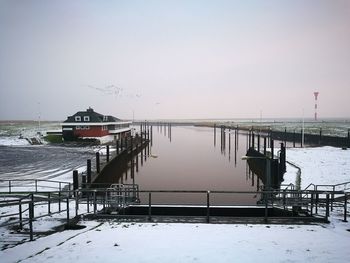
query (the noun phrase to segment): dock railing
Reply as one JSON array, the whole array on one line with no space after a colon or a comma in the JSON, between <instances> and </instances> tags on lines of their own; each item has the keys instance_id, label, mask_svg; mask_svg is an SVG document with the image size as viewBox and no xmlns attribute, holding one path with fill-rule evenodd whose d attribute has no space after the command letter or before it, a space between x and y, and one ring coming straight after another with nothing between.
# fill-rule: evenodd
<instances>
[{"instance_id":1,"label":"dock railing","mask_svg":"<svg viewBox=\"0 0 350 263\"><path fill-rule=\"evenodd\" d=\"M32 223L40 218L65 213L66 224L69 225L71 219L76 218L82 215L108 213L108 211L116 211L116 217L123 215L123 209L129 206L148 206L148 211L147 218L151 221L153 217L152 208L161 205L166 205L160 201L164 195L175 195L180 199L189 194L200 196L199 202L195 205L206 208L206 222L211 222L211 210L215 207L225 207L229 206L240 207L250 207L246 204L241 205L239 197L249 196L254 197L259 199L254 206L260 207L264 209L264 219L267 224L272 216L268 213L271 209L276 208L292 211L305 213L304 218L315 216L327 221L330 214L331 205L343 210L344 218L345 222L347 219L348 203L349 193L342 191L329 191L313 190L299 191L291 190L251 191L220 191L162 190L140 190L134 185L115 185L115 186L103 189L79 189L74 191L66 190L54 192L41 192L39 191L26 194L22 192L0 193L0 207L11 207L8 213L4 213L0 215L0 227L13 226L18 226L18 230L23 230L26 225L31 239L33 241L35 231ZM222 205L219 200L223 195L232 197L232 201L230 205L226 203ZM332 203L331 195L339 197L336 202ZM187 205L178 201L177 206L187 206Z\"/></svg>"}]
</instances>

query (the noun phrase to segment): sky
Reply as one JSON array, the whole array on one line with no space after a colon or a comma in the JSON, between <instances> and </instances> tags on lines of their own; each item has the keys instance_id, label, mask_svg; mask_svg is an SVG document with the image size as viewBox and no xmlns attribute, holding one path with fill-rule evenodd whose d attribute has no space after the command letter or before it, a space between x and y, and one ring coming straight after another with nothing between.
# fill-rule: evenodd
<instances>
[{"instance_id":1,"label":"sky","mask_svg":"<svg viewBox=\"0 0 350 263\"><path fill-rule=\"evenodd\" d=\"M239 118L286 118L312 117L314 112L314 91L320 92L318 99L318 113L320 118L350 118L350 14L350 0L293 0L192 1L164 1L50 0L0 0L0 120L37 120L39 115L42 120L62 120L78 111L93 107L95 111L125 119L156 119Z\"/></svg>"}]
</instances>

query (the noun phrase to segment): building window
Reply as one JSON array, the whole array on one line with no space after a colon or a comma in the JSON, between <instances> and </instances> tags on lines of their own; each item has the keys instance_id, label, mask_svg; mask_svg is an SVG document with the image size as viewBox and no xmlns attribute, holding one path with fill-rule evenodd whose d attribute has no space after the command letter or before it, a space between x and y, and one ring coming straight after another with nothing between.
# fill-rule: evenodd
<instances>
[{"instance_id":1,"label":"building window","mask_svg":"<svg viewBox=\"0 0 350 263\"><path fill-rule=\"evenodd\" d=\"M84 122L89 122L90 120L90 116L84 116Z\"/></svg>"},{"instance_id":2,"label":"building window","mask_svg":"<svg viewBox=\"0 0 350 263\"><path fill-rule=\"evenodd\" d=\"M90 128L90 126L76 126L76 130L89 130Z\"/></svg>"},{"instance_id":3,"label":"building window","mask_svg":"<svg viewBox=\"0 0 350 263\"><path fill-rule=\"evenodd\" d=\"M81 120L81 116L75 116L75 121L80 122Z\"/></svg>"},{"instance_id":4,"label":"building window","mask_svg":"<svg viewBox=\"0 0 350 263\"><path fill-rule=\"evenodd\" d=\"M102 130L108 130L108 128L105 124L103 127L102 125Z\"/></svg>"},{"instance_id":5,"label":"building window","mask_svg":"<svg viewBox=\"0 0 350 263\"><path fill-rule=\"evenodd\" d=\"M108 121L108 116L103 116L103 121Z\"/></svg>"}]
</instances>

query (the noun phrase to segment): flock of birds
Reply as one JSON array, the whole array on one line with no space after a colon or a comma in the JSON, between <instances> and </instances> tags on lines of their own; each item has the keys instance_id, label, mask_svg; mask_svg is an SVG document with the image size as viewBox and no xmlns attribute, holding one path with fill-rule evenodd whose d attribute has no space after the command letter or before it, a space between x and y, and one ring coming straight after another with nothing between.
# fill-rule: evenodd
<instances>
[{"instance_id":1,"label":"flock of birds","mask_svg":"<svg viewBox=\"0 0 350 263\"><path fill-rule=\"evenodd\" d=\"M131 98L140 98L141 96L141 94L134 94L124 91L124 89L119 87L115 85L108 85L102 88L97 87L90 85L88 85L86 86L97 91L103 94L104 95L112 95L116 98L124 97Z\"/></svg>"},{"instance_id":2,"label":"flock of birds","mask_svg":"<svg viewBox=\"0 0 350 263\"><path fill-rule=\"evenodd\" d=\"M119 87L115 85L108 85L102 88L93 86L91 85L85 85L89 88L97 91L104 95L110 95L114 96L115 99L124 97L125 98L134 98L136 99L141 98L141 94L137 93L130 93ZM157 102L156 101L155 105L159 105L161 103Z\"/></svg>"}]
</instances>

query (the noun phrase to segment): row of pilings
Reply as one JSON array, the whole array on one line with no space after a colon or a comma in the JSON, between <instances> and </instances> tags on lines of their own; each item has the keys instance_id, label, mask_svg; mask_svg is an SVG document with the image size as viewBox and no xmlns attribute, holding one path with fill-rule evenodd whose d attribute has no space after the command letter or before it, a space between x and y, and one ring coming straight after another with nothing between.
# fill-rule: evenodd
<instances>
[{"instance_id":1,"label":"row of pilings","mask_svg":"<svg viewBox=\"0 0 350 263\"><path fill-rule=\"evenodd\" d=\"M350 129L348 129L347 136L344 137L325 134L322 128L318 128L318 132L307 133L302 129L288 129L285 126L284 130L274 130L270 128L265 128L241 126L232 126L220 125L214 124L214 145L216 145L216 131L219 127L221 131L222 144L225 145L225 138L223 135L222 131L229 130L241 131L247 133L261 134L267 137L267 147L270 147L271 140L282 141L286 147L322 146L330 146L346 148L350 148ZM258 140L257 145L259 146L261 145Z\"/></svg>"},{"instance_id":2,"label":"row of pilings","mask_svg":"<svg viewBox=\"0 0 350 263\"><path fill-rule=\"evenodd\" d=\"M142 132L138 133L134 136L129 135L121 138L117 140L112 144L106 145L106 152L102 155L98 150L95 154L94 162L93 164L92 159L87 159L86 166L86 172L82 173L80 178L77 170L73 171L73 189L75 190L79 188L80 185L83 188L88 188L100 183L96 183L103 174L101 173L113 162L117 162L122 159L129 155L128 159L133 159L134 155L141 153L141 164L143 164L144 158L146 159L150 154L150 144L152 140L151 129L149 129ZM132 165L138 170L138 157L136 163ZM111 150L112 146L115 150L112 155Z\"/></svg>"}]
</instances>

